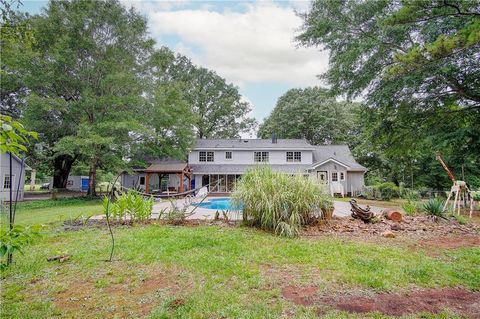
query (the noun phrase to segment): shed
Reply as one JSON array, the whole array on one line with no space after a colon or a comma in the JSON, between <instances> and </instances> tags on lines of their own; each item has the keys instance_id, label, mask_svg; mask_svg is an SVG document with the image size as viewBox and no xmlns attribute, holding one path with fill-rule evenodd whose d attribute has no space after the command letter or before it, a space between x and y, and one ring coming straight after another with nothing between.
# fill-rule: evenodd
<instances>
[{"instance_id":1,"label":"shed","mask_svg":"<svg viewBox=\"0 0 480 319\"><path fill-rule=\"evenodd\" d=\"M8 152L0 154L0 201L10 201L10 188L12 191L12 201L19 200L17 201L22 201L24 198L25 170L32 170L24 161L17 156ZM12 172L10 175L10 157L12 161ZM18 188L18 194L16 193Z\"/></svg>"}]
</instances>

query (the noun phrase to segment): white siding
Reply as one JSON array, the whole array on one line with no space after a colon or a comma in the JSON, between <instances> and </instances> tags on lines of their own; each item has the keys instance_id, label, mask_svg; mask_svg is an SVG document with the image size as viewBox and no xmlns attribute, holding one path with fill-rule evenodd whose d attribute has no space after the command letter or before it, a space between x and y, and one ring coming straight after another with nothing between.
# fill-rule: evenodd
<instances>
[{"instance_id":1,"label":"white siding","mask_svg":"<svg viewBox=\"0 0 480 319\"><path fill-rule=\"evenodd\" d=\"M205 165L212 164L255 164L254 159L254 150L214 150L214 162L199 162L199 151L195 150L189 153L189 160L188 160L190 164L201 164ZM257 150L260 151L269 151L269 164L290 164L294 165L303 164L312 164L312 151L302 151L301 162L286 162L286 152L288 151L282 150ZM225 159L225 151L232 151L232 159Z\"/></svg>"},{"instance_id":2,"label":"white siding","mask_svg":"<svg viewBox=\"0 0 480 319\"><path fill-rule=\"evenodd\" d=\"M21 175L20 172L22 171L21 166L21 162L14 158L12 158L12 174L14 177L12 188L13 193L12 196L13 202L17 197L17 188L19 188L18 200L22 202L24 194L25 172L25 167ZM0 155L0 201L9 201L10 195L10 189L4 189L4 184L5 176L10 175L9 162L10 155L6 153ZM20 180L20 187L18 187L18 183Z\"/></svg>"}]
</instances>

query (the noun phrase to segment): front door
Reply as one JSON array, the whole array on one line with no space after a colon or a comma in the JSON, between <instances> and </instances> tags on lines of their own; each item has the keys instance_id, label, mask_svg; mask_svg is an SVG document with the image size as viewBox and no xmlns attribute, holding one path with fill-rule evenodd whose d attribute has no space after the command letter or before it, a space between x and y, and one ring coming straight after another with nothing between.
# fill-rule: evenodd
<instances>
[{"instance_id":1,"label":"front door","mask_svg":"<svg viewBox=\"0 0 480 319\"><path fill-rule=\"evenodd\" d=\"M318 181L322 184L328 184L328 175L327 171L317 171L317 177Z\"/></svg>"}]
</instances>

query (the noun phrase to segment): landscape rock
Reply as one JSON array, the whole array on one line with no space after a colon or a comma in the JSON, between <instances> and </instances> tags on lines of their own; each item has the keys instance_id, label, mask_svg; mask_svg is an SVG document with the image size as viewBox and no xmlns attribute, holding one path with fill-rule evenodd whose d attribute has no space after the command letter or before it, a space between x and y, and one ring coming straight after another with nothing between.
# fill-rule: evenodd
<instances>
[{"instance_id":1,"label":"landscape rock","mask_svg":"<svg viewBox=\"0 0 480 319\"><path fill-rule=\"evenodd\" d=\"M389 230L382 232L382 234L381 235L386 238L395 238L395 234L391 231L387 231Z\"/></svg>"}]
</instances>

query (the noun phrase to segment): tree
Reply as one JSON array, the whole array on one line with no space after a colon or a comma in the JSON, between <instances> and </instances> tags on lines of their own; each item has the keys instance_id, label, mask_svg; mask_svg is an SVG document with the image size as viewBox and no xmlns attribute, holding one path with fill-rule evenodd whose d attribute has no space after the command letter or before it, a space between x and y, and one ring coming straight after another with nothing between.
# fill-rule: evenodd
<instances>
[{"instance_id":1,"label":"tree","mask_svg":"<svg viewBox=\"0 0 480 319\"><path fill-rule=\"evenodd\" d=\"M275 108L260 126L258 134L261 138L269 138L274 132L278 137L285 138L304 138L313 144L336 144L343 143L354 144L356 132L355 117L355 113L358 109L358 105L347 102L337 102L329 93L327 89L316 87L302 89L291 89L280 97Z\"/></svg>"},{"instance_id":2,"label":"tree","mask_svg":"<svg viewBox=\"0 0 480 319\"><path fill-rule=\"evenodd\" d=\"M95 195L96 173L98 167L119 164L127 154L132 140L132 133L143 129L137 115L145 103L142 93L142 81L143 61L147 60L153 48L153 40L147 37L145 19L132 9L127 11L118 1L112 0L104 1L77 0L50 2L43 15L33 18L36 42L34 48L37 54L28 67L29 71L26 82L31 91L25 111L25 117L31 127L43 133L48 144L55 165L54 178L54 186L64 188L72 164L78 159L89 163L89 194Z\"/></svg>"},{"instance_id":3,"label":"tree","mask_svg":"<svg viewBox=\"0 0 480 319\"><path fill-rule=\"evenodd\" d=\"M163 52L171 55L171 64L165 68L164 78L176 81L182 86L183 95L190 106L194 115L194 129L198 138L232 138L239 137L241 133L250 131L255 127L256 123L254 119L249 116L251 109L250 104L242 99L237 87L228 83L213 71L200 67L196 66L186 57L179 55L173 56L173 53Z\"/></svg>"},{"instance_id":4,"label":"tree","mask_svg":"<svg viewBox=\"0 0 480 319\"><path fill-rule=\"evenodd\" d=\"M329 83L334 94L365 98L365 108L363 115L365 132L364 147L368 143L372 149L360 148L361 152L373 162L389 163L379 170L390 171L389 178L400 179L405 167L411 167L425 175L422 168L435 166L433 154L436 149L451 156L454 168L479 166L479 145L474 139L480 135L478 124L480 108L480 60L478 54L480 46L480 5L478 1L386 1L367 1L361 2L352 0L341 2L315 1L309 12L303 15L304 23L302 31L296 39L305 46L317 46L330 51L330 69L321 77ZM466 170L467 175L474 177L478 170ZM438 183L432 178L426 182L432 186ZM371 157L377 152L376 160ZM459 149L463 155L458 157Z\"/></svg>"}]
</instances>

